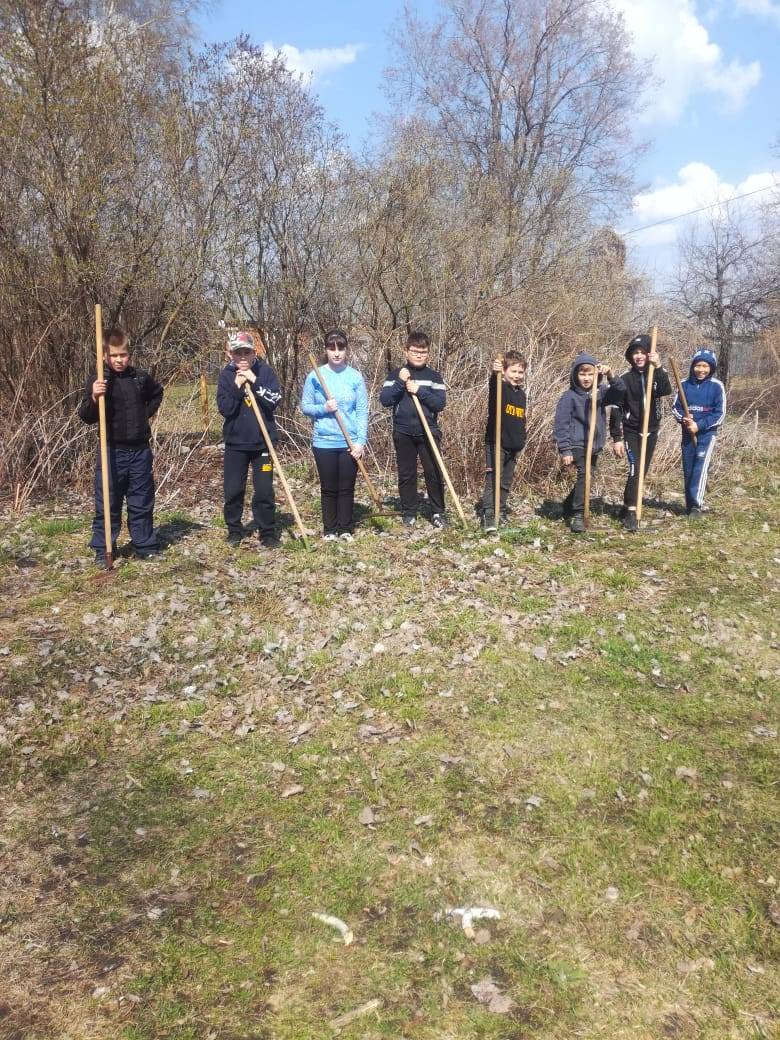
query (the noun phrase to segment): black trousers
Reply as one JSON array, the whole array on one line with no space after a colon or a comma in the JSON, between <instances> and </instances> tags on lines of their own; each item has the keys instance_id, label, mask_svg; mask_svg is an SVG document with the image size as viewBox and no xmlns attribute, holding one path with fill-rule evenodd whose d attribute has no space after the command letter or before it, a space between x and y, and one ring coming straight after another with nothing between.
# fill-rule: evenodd
<instances>
[{"instance_id":1,"label":"black trousers","mask_svg":"<svg viewBox=\"0 0 780 1040\"><path fill-rule=\"evenodd\" d=\"M444 491L443 480L436 461L424 433L418 436L395 432L393 437L397 458L399 494L404 515L415 515L417 511L417 464L418 456L422 464L428 496L433 514L444 514ZM439 430L431 432L440 446L441 434Z\"/></svg>"},{"instance_id":2,"label":"black trousers","mask_svg":"<svg viewBox=\"0 0 780 1040\"><path fill-rule=\"evenodd\" d=\"M639 466L642 439L640 431L624 428L624 440L629 470L623 500L626 507L637 508ZM649 469L657 443L658 431L648 432L644 471L645 477Z\"/></svg>"},{"instance_id":3,"label":"black trousers","mask_svg":"<svg viewBox=\"0 0 780 1040\"><path fill-rule=\"evenodd\" d=\"M324 533L329 534L351 533L353 522L355 486L358 468L355 460L346 448L321 448L314 447L313 451L321 485L321 502Z\"/></svg>"},{"instance_id":4,"label":"black trousers","mask_svg":"<svg viewBox=\"0 0 780 1040\"><path fill-rule=\"evenodd\" d=\"M483 516L485 520L494 520L495 495L494 484L494 463L495 445L486 442L485 446L486 462L486 470L483 497ZM506 514L508 496L510 492L518 457L520 451L510 451L501 447L500 505L501 514Z\"/></svg>"},{"instance_id":5,"label":"black trousers","mask_svg":"<svg viewBox=\"0 0 780 1040\"><path fill-rule=\"evenodd\" d=\"M563 503L564 515L582 515L584 509L585 495L585 449L581 447L570 450L574 460L573 464L576 470L576 479L573 487ZM591 474L595 473L598 460L599 452L591 455Z\"/></svg>"},{"instance_id":6,"label":"black trousers","mask_svg":"<svg viewBox=\"0 0 780 1040\"><path fill-rule=\"evenodd\" d=\"M223 514L228 532L238 534L243 530L241 525L248 471L251 466L253 483L251 506L253 520L261 536L273 534L275 527L275 504L273 482L273 467L268 451L249 451L233 448L226 445L224 455L224 505Z\"/></svg>"},{"instance_id":7,"label":"black trousers","mask_svg":"<svg viewBox=\"0 0 780 1040\"><path fill-rule=\"evenodd\" d=\"M115 446L108 443L109 492L112 547L114 552L122 521L122 505L126 501L128 527L134 548L141 552L159 551L159 543L152 524L155 498L152 451L147 444L137 448ZM100 554L106 551L104 526L104 501L100 460L98 451L95 474L95 514L93 520L90 547Z\"/></svg>"}]
</instances>

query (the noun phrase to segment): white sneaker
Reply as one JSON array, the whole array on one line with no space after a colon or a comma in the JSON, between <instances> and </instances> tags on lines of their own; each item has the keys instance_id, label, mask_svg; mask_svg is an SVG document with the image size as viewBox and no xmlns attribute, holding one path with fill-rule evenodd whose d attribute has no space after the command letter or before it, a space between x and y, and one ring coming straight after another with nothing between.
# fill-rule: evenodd
<instances>
[{"instance_id":1,"label":"white sneaker","mask_svg":"<svg viewBox=\"0 0 780 1040\"><path fill-rule=\"evenodd\" d=\"M322 540L330 542L332 541L336 541L338 536L334 533L325 533Z\"/></svg>"},{"instance_id":2,"label":"white sneaker","mask_svg":"<svg viewBox=\"0 0 780 1040\"><path fill-rule=\"evenodd\" d=\"M350 542L354 541L354 536L349 532L344 532L339 536L341 540L346 542Z\"/></svg>"}]
</instances>

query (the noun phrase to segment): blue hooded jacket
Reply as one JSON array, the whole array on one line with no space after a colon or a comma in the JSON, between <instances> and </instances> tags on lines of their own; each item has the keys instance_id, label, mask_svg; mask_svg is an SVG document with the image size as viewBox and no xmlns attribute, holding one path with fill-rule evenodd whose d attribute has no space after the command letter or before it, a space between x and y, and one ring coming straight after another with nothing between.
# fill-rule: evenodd
<instances>
[{"instance_id":1,"label":"blue hooded jacket","mask_svg":"<svg viewBox=\"0 0 780 1040\"><path fill-rule=\"evenodd\" d=\"M724 384L715 375L717 368L717 358L713 352L705 348L701 348L696 351L691 362L689 376L682 385L691 415L698 427L699 434L714 433L723 422L726 408L726 397ZM702 380L696 379L693 369L695 364L700 361L705 361L710 367L710 373ZM678 392L673 403L672 412L677 422L681 424L684 417L684 411ZM690 434L683 428L683 441L690 440Z\"/></svg>"},{"instance_id":2,"label":"blue hooded jacket","mask_svg":"<svg viewBox=\"0 0 780 1040\"><path fill-rule=\"evenodd\" d=\"M557 405L554 422L553 434L560 456L570 455L574 450L586 448L590 421L591 391L581 388L576 380L577 369L585 364L597 366L597 358L587 353L581 353L575 359L570 372L570 388L563 393ZM608 383L604 382L599 386L597 394L597 414L593 448L594 455L602 451L606 437L606 405L619 403L625 390L624 384L619 377Z\"/></svg>"}]
</instances>

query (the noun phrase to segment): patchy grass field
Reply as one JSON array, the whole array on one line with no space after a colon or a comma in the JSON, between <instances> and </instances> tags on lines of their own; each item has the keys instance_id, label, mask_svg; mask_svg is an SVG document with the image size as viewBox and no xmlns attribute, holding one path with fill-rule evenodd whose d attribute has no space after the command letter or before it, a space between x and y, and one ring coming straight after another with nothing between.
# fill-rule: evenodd
<instances>
[{"instance_id":1,"label":"patchy grass field","mask_svg":"<svg viewBox=\"0 0 780 1040\"><path fill-rule=\"evenodd\" d=\"M525 505L516 529L499 542L460 532L403 534L395 521L363 526L355 544L230 552L209 504L160 518L170 546L159 562L123 560L113 581L98 582L86 552L88 519L43 513L5 522L1 537L0 669L4 672L0 705L0 1038L300 1040L329 1037L424 1040L570 1040L574 1038L768 1038L780 1035L780 864L778 860L778 484L767 465L713 496L714 515L699 526L650 508L645 532L631 539L604 515L580 541ZM465 922L448 908L491 907L501 918ZM339 916L355 934L350 946L314 912Z\"/></svg>"}]
</instances>

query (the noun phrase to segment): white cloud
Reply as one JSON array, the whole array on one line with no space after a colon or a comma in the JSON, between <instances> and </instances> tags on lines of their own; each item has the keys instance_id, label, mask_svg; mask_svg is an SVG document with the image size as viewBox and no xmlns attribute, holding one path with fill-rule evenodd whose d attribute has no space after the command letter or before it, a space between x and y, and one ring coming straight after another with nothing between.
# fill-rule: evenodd
<instances>
[{"instance_id":1,"label":"white cloud","mask_svg":"<svg viewBox=\"0 0 780 1040\"><path fill-rule=\"evenodd\" d=\"M262 48L265 55L272 58L279 54L289 70L310 83L320 79L326 74L343 66L354 63L363 45L359 44L347 44L341 47L327 48L300 49L288 43L277 47L272 41L266 41Z\"/></svg>"},{"instance_id":2,"label":"white cloud","mask_svg":"<svg viewBox=\"0 0 780 1040\"><path fill-rule=\"evenodd\" d=\"M707 29L697 16L694 0L612 0L614 7L623 13L628 30L633 36L635 53L639 59L647 64L647 72L662 81L649 89L646 121L674 121L680 118L693 94L708 93L719 97L727 110L736 111L741 107L751 89L757 85L761 77L761 67L758 61L743 62L736 58L727 61L720 46L711 39ZM742 3L767 6L771 0L741 0Z\"/></svg>"},{"instance_id":3,"label":"white cloud","mask_svg":"<svg viewBox=\"0 0 780 1040\"><path fill-rule=\"evenodd\" d=\"M702 162L692 162L679 169L677 183L660 186L648 192L635 195L633 202L632 226L641 226L683 214L695 209L715 203L724 203L735 196L773 187L780 189L780 170L751 174L736 185L721 179L715 170ZM662 246L674 243L680 230L687 223L683 218L630 236L629 242L641 246ZM758 208L772 197L767 189L744 200L745 207Z\"/></svg>"},{"instance_id":4,"label":"white cloud","mask_svg":"<svg viewBox=\"0 0 780 1040\"><path fill-rule=\"evenodd\" d=\"M774 20L780 25L780 3L776 0L735 0L735 7L738 12L746 14L750 14L768 18Z\"/></svg>"}]
</instances>

